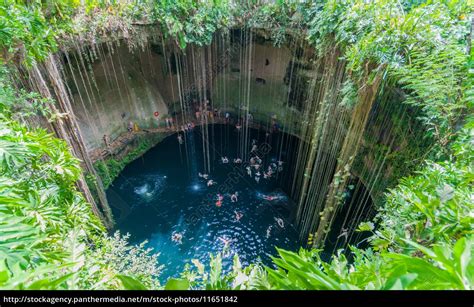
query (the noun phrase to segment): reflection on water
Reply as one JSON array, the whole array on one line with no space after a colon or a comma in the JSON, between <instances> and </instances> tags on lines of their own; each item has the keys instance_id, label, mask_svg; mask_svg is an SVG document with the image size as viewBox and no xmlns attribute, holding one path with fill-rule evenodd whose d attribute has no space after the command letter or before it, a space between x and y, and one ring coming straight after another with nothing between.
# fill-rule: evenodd
<instances>
[{"instance_id":1,"label":"reflection on water","mask_svg":"<svg viewBox=\"0 0 474 307\"><path fill-rule=\"evenodd\" d=\"M216 125L211 128L214 142L211 144L213 167L207 180L196 175L199 171L203 172L202 142L200 133L198 129L186 135L186 142L180 146L175 135L169 137L139 159L131 163L114 182L107 192L115 216L122 216L116 227L124 233L129 232L134 244L148 239L148 246L160 253L159 262L165 265L162 279L179 275L186 263L191 264L191 259L198 259L203 263L209 263L209 253L221 252L225 250L223 264L225 271L231 268L233 255L238 253L244 266L257 261L269 264L270 256L276 253L275 246L293 250L298 248L297 234L289 218L292 206L287 196L279 187L286 172L276 173L271 177L256 182L254 173L248 175L244 164L222 164L220 157L227 156L232 161L238 154L238 135L230 126ZM277 159L286 159L280 153L272 151L261 158L262 169L266 169ZM276 137L271 142L273 148L287 148L274 143L279 141ZM257 131L252 131L253 138L263 143ZM208 179L213 180L216 184L208 187ZM231 195L236 193L237 199L231 199Z\"/></svg>"}]
</instances>

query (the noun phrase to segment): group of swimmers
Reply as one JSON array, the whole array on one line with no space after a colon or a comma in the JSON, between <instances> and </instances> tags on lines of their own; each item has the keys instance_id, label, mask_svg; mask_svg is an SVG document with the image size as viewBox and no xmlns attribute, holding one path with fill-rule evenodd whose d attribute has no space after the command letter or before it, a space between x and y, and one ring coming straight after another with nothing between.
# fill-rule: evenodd
<instances>
[{"instance_id":1,"label":"group of swimmers","mask_svg":"<svg viewBox=\"0 0 474 307\"><path fill-rule=\"evenodd\" d=\"M223 156L222 158L221 156L221 163L224 164L228 164L230 160L229 159L227 156ZM232 162L235 164L240 164L242 163L242 159L238 157L236 158L234 158Z\"/></svg>"},{"instance_id":2,"label":"group of swimmers","mask_svg":"<svg viewBox=\"0 0 474 307\"><path fill-rule=\"evenodd\" d=\"M222 194L218 193L216 199L216 203L215 203L217 207L221 207L222 205L223 199L224 201L224 196ZM231 202L234 203L238 202L238 192L236 192L234 193L229 195L230 197ZM240 220L240 217L239 219L236 220Z\"/></svg>"},{"instance_id":3,"label":"group of swimmers","mask_svg":"<svg viewBox=\"0 0 474 307\"><path fill-rule=\"evenodd\" d=\"M212 179L209 179L209 175L207 174L203 174L199 172L198 175L201 178L205 180L208 187L210 187L216 184L218 183Z\"/></svg>"},{"instance_id":4,"label":"group of swimmers","mask_svg":"<svg viewBox=\"0 0 474 307\"><path fill-rule=\"evenodd\" d=\"M195 127L195 126L194 122L188 122L181 126L181 131L186 133L187 132L192 131Z\"/></svg>"},{"instance_id":5,"label":"group of swimmers","mask_svg":"<svg viewBox=\"0 0 474 307\"><path fill-rule=\"evenodd\" d=\"M277 163L273 162L269 165L266 171L261 171L262 164L262 160L256 155L250 159L250 166L246 166L247 173L250 177L254 178L254 179L258 184L263 173L263 178L267 180L271 179L275 173L283 171L283 162L281 161L277 161Z\"/></svg>"},{"instance_id":6,"label":"group of swimmers","mask_svg":"<svg viewBox=\"0 0 474 307\"><path fill-rule=\"evenodd\" d=\"M252 156L250 159L250 165L246 167L247 173L249 176L254 178L257 183L259 182L262 175L264 179L270 179L276 173L283 171L283 161L279 160L270 164L265 172L262 170L263 162L261 158L257 155L258 147L256 140L252 140L252 147L250 152ZM210 178L208 174L199 172L198 176L206 181L207 186L210 187L218 183ZM182 244L182 234L174 232L172 235L172 241L178 244ZM225 197L219 193L216 196L215 206L221 207ZM281 198L280 196L270 195L262 195L262 198L268 201L273 201ZM228 194L232 203L238 202L238 192ZM221 237L217 238L224 243L224 248L227 248L232 240ZM285 226L283 219L275 217L275 221L280 228L284 228ZM243 213L238 211L234 211L236 221L240 221L243 216ZM230 160L227 156L222 156L221 159L222 164L228 164ZM267 228L266 237L269 238L273 229L273 225L271 225ZM240 164L243 162L241 158L237 157L231 161L235 164ZM181 145L183 141L182 135L178 133L178 140ZM195 125L191 124L187 124L188 129L193 129Z\"/></svg>"},{"instance_id":7,"label":"group of swimmers","mask_svg":"<svg viewBox=\"0 0 474 307\"><path fill-rule=\"evenodd\" d=\"M278 217L278 218L276 217L274 218L277 223L278 226L283 229L285 226L283 219ZM273 229L273 225L271 225L267 228L266 233L266 237L267 239L270 238L272 229Z\"/></svg>"},{"instance_id":8,"label":"group of swimmers","mask_svg":"<svg viewBox=\"0 0 474 307\"><path fill-rule=\"evenodd\" d=\"M172 117L166 117L165 120L166 128L171 129L172 129L174 125L174 121Z\"/></svg>"}]
</instances>

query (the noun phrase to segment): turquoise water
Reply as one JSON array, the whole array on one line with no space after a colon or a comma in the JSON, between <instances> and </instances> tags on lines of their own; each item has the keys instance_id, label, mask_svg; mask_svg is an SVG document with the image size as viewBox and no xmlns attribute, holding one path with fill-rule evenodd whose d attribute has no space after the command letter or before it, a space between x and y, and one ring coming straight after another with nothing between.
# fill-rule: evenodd
<instances>
[{"instance_id":1,"label":"turquoise water","mask_svg":"<svg viewBox=\"0 0 474 307\"><path fill-rule=\"evenodd\" d=\"M208 177L217 183L208 187L205 179L200 177L198 173L204 173L203 141L201 128L196 128L190 132L183 133L183 144L179 144L176 134L167 138L140 158L128 165L107 191L107 195L117 221L117 229L124 233L131 233L131 243L138 243L147 240L149 246L159 253L159 263L164 265L163 280L171 276L177 276L192 259L197 259L205 264L209 263L210 253L224 252L223 264L226 271L231 268L233 255L238 254L243 265L259 261L270 265L270 256L276 253L275 246L295 251L299 247L298 234L290 221L294 206L282 189L290 178L292 154L296 140L281 133L266 134L262 131L250 130L247 144L233 125L214 125L209 127L210 170ZM259 182L255 179L257 171L253 166L249 177L246 163L233 163L233 159L240 158L245 162L256 155L251 152L253 138L258 148L257 154L262 161ZM263 171L268 171L268 166L275 170L270 178L263 179ZM230 162L224 165L220 159L226 155ZM231 197L237 191L238 201L232 202ZM218 194L222 194L223 200L218 204ZM177 233L181 240L171 240ZM279 160L284 162L278 171ZM236 214L242 216L238 221Z\"/></svg>"}]
</instances>

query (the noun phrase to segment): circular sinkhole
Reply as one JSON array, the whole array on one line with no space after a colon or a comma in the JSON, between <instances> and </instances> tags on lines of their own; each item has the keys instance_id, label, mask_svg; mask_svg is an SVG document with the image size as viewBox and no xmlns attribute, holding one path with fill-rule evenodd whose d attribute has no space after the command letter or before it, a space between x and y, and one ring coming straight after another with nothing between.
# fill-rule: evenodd
<instances>
[{"instance_id":1,"label":"circular sinkhole","mask_svg":"<svg viewBox=\"0 0 474 307\"><path fill-rule=\"evenodd\" d=\"M141 157L128 165L107 191L107 195L117 222L116 228L123 233L130 233L132 244L148 240L147 245L160 254L159 261L165 267L160 279L179 275L185 265L196 259L205 264L209 264L210 254L223 253L223 270L231 269L234 254L238 254L243 266L260 261L270 265L270 256L276 254L275 246L296 251L300 245L297 231L291 222L295 206L284 191L287 180L291 176L294 147L299 140L295 137L281 133L266 134L263 130L249 129L247 134L244 129L239 131L233 125L208 125L204 132L200 126L186 133L180 132L183 137L181 145L177 134L169 136ZM262 162L259 170L250 164L250 158L257 156ZM271 176L264 177L263 173L268 173L269 167L272 171ZM251 153L253 141L258 149ZM243 163L235 163L234 159L241 158ZM222 157L227 157L229 163L223 163ZM203 138L203 133L207 133L209 138ZM207 155L202 148L209 148ZM209 180L215 184L208 186ZM209 145L202 140L209 140ZM236 193L237 199L231 197Z\"/></svg>"}]
</instances>

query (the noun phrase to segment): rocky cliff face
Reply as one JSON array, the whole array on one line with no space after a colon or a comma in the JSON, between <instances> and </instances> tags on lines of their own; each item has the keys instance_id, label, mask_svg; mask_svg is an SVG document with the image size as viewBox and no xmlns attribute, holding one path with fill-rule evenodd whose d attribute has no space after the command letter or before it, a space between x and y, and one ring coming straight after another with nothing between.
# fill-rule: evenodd
<instances>
[{"instance_id":1,"label":"rocky cliff face","mask_svg":"<svg viewBox=\"0 0 474 307\"><path fill-rule=\"evenodd\" d=\"M244 32L238 30L217 34L212 45L202 47L190 45L184 50L180 50L171 43L161 40L147 43L144 48L131 49L118 43L105 43L92 47L85 47L79 52L70 52L65 59L65 73L72 97L73 108L88 150L92 152L105 147L104 134L112 141L127 132L130 122L142 129L151 129L165 126L165 118L172 117L177 125L193 119L198 105L208 100L213 109L217 109L223 114L228 111L234 119L244 119L247 111L251 113L253 121L268 129L276 121L284 131L311 142L316 115L325 110L321 105L331 103L332 115L326 115L322 137L319 147L335 165L342 138L336 141L335 136L342 136L347 133L350 111L338 105L342 99L341 89L344 78L344 62L336 54L318 60L311 49L302 39L289 40L285 46L276 47L256 32ZM391 116L394 107L388 108L386 104L376 100L369 121L370 129L365 129L362 147L352 173L360 177L364 184L372 186L382 178L384 184L378 184L373 192L379 196L393 178L393 166L377 152L381 145L385 153L390 150L403 151L407 147L398 141L395 145L391 140L400 138L400 130L390 128L394 120ZM333 91L328 95L318 97L325 91ZM334 84L328 85L329 80L339 80ZM410 115L401 120L411 121Z\"/></svg>"}]
</instances>

